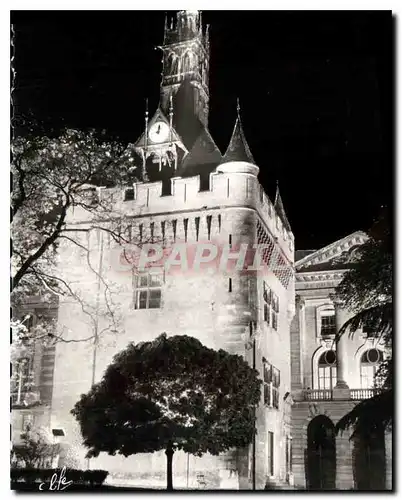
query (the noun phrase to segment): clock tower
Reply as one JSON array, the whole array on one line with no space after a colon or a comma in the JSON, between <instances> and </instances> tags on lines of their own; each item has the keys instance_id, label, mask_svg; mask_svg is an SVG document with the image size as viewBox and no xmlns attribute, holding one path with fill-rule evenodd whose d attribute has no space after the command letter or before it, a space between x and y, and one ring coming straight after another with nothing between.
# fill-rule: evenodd
<instances>
[{"instance_id":1,"label":"clock tower","mask_svg":"<svg viewBox=\"0 0 402 500\"><path fill-rule=\"evenodd\" d=\"M201 11L178 11L173 18L166 15L164 32L163 45L156 47L163 52L162 62L163 66L160 90L160 102L156 112L149 121L147 109L145 115L145 127L142 135L135 144L135 150L142 159L142 177L144 182L163 181L163 194L170 194L170 178L177 176L187 176L200 175L203 190L209 187L209 175L221 161L221 154L208 130L209 96L209 28L203 30Z\"/></svg>"},{"instance_id":2,"label":"clock tower","mask_svg":"<svg viewBox=\"0 0 402 500\"><path fill-rule=\"evenodd\" d=\"M166 113L169 105L169 97L173 95L175 111L175 122L179 130L182 121L186 120L186 129L191 118L197 118L204 126L208 128L209 94L208 84L209 78L209 26L204 32L202 25L202 15L200 11L178 11L175 18L165 19L164 42L162 46L158 47L163 53L163 64L161 88L161 107Z\"/></svg>"},{"instance_id":3,"label":"clock tower","mask_svg":"<svg viewBox=\"0 0 402 500\"><path fill-rule=\"evenodd\" d=\"M145 112L145 129L143 133L137 141L134 146L135 151L141 156L142 162L142 178L144 182L151 181L162 181L162 195L171 195L170 186L170 179L177 174L178 166L188 151L173 126L173 107L172 98L169 98L168 119L159 106L150 121L147 108Z\"/></svg>"}]
</instances>

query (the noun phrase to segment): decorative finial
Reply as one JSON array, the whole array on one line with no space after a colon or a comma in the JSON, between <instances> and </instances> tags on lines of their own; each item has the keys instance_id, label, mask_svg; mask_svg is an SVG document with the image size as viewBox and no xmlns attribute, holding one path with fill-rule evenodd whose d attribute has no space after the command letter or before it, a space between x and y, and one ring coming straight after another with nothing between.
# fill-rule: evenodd
<instances>
[{"instance_id":1,"label":"decorative finial","mask_svg":"<svg viewBox=\"0 0 402 500\"><path fill-rule=\"evenodd\" d=\"M237 108L237 114L240 119L240 104L238 96L237 98L237 105L236 110Z\"/></svg>"},{"instance_id":2,"label":"decorative finial","mask_svg":"<svg viewBox=\"0 0 402 500\"><path fill-rule=\"evenodd\" d=\"M145 116L148 117L148 98L146 98L145 103Z\"/></svg>"}]
</instances>

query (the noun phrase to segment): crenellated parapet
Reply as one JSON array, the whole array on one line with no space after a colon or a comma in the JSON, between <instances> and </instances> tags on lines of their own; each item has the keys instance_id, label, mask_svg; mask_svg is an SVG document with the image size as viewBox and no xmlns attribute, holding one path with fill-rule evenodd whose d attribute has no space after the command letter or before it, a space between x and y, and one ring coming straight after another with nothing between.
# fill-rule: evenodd
<instances>
[{"instance_id":1,"label":"crenellated parapet","mask_svg":"<svg viewBox=\"0 0 402 500\"><path fill-rule=\"evenodd\" d=\"M289 260L293 263L294 243L294 237L292 232L286 229L280 216L259 182L254 172L247 172L245 166L241 172L213 172L210 176L210 191L200 191L200 176L189 177L185 178L177 177L171 179L171 195L162 196L162 182L145 183L139 182L130 187L124 189L116 188L105 190L104 196L110 196L113 200L113 209L110 213L121 214L128 218L155 218L169 214L169 219L186 212L209 211L220 211L231 208L235 209L254 210L258 214L267 233L283 251ZM89 222L89 213L82 208L77 207L68 217L68 223L73 224ZM129 189L131 196L126 196ZM258 167L250 165L254 169Z\"/></svg>"}]
</instances>

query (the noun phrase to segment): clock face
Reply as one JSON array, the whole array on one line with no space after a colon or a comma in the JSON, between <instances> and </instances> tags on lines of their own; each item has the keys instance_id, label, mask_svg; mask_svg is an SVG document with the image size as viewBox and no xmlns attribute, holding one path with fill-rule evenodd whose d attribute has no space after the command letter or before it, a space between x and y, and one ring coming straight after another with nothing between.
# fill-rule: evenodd
<instances>
[{"instance_id":1,"label":"clock face","mask_svg":"<svg viewBox=\"0 0 402 500\"><path fill-rule=\"evenodd\" d=\"M151 127L149 131L149 137L152 142L159 143L163 142L167 140L169 136L169 126L164 122L159 121L154 123Z\"/></svg>"}]
</instances>

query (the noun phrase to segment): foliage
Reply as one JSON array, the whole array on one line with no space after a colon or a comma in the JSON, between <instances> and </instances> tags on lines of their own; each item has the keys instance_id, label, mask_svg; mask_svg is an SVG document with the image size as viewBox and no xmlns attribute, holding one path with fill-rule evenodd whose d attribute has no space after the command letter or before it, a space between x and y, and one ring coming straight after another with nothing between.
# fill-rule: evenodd
<instances>
[{"instance_id":1,"label":"foliage","mask_svg":"<svg viewBox=\"0 0 402 500\"><path fill-rule=\"evenodd\" d=\"M19 136L12 141L11 150L12 193L11 197L12 213L11 233L12 239L12 255L11 264L12 284L11 301L13 312L11 322L12 344L12 363L31 357L34 349L40 349L57 341L70 342L97 340L104 331L118 331L120 326L119 309L112 297L118 294L116 287L100 274L98 265L90 251L84 234L95 228L99 232L108 232L114 240L120 243L128 242L118 228L122 227L123 214L116 210L110 189L106 190L100 187L112 187L116 190L135 181L136 170L133 149L94 131L85 132L71 129L67 129L59 133ZM100 285L103 300L101 305L96 297L81 290L80 283L72 283L60 272L59 251L62 245L73 253L78 251ZM66 297L73 302L78 303L93 325L93 334L84 338L67 339L66 328L53 318L51 309L56 307L60 297ZM79 209L88 221L85 229L78 230L70 227L68 223L70 214ZM40 305L41 317L35 316L26 309L32 301ZM96 327L99 316L103 319L102 331Z\"/></svg>"},{"instance_id":2,"label":"foliage","mask_svg":"<svg viewBox=\"0 0 402 500\"><path fill-rule=\"evenodd\" d=\"M153 341L130 345L123 351L116 355L112 364L108 367L102 380L77 402L72 412L79 422L84 443L89 449L87 456L93 457L104 451L112 455L118 453L126 457L133 454L163 450L180 450L200 456L207 452L216 455L231 448L243 447L249 444L255 432L254 406L260 401L260 383L257 371L252 369L241 356L232 355L222 350L216 351L206 347L197 339L186 336L167 337L163 334Z\"/></svg>"},{"instance_id":3,"label":"foliage","mask_svg":"<svg viewBox=\"0 0 402 500\"><path fill-rule=\"evenodd\" d=\"M377 430L379 425L387 427L392 424L393 404L393 368L392 351L393 329L393 265L391 235L386 211L385 210L370 232L370 238L359 248L357 261L351 270L347 273L337 289L337 294L341 301L343 306L355 314L342 327L338 335L343 335L348 331L351 336L363 326L366 332L374 333L377 342L384 342L387 354L376 375L377 385L383 389L381 393L368 400L362 401L349 413L340 420L337 425L337 432L353 425L355 433L371 432Z\"/></svg>"},{"instance_id":4,"label":"foliage","mask_svg":"<svg viewBox=\"0 0 402 500\"><path fill-rule=\"evenodd\" d=\"M61 238L69 238L66 227L67 218L69 210L80 207L87 212L98 217L107 214L111 207L107 202L94 199L94 187L123 184L133 180L132 154L130 149L117 142L104 142L92 132L86 134L76 130L67 130L58 137L16 138L12 144L12 210L13 216L12 227L13 247L12 266L14 299L16 288L20 294L39 292L45 287L52 292L57 292L62 285L53 274L58 243Z\"/></svg>"},{"instance_id":5,"label":"foliage","mask_svg":"<svg viewBox=\"0 0 402 500\"><path fill-rule=\"evenodd\" d=\"M11 148L12 154L12 222L11 226L12 246L12 293L11 298L13 310L12 326L13 357L18 358L20 352L32 348L38 338L42 345L65 339L62 328L58 328L55 320L43 317L36 321L35 327L27 327L29 317L20 314L21 305L28 304L33 298L45 308L57 303L59 297L65 296L79 303L92 322L96 322L95 316L103 315L107 320L106 329L118 331L118 309L112 298L112 284L99 275L97 267L91 260L89 249L83 242L82 234L68 226L68 216L74 210L83 210L89 222L84 232L96 227L98 231L109 233L117 242L126 242L125 237L115 229L121 227L123 214L115 210L111 195L101 195L101 187L120 187L134 182L136 170L133 149L93 131L84 132L77 130L67 129L59 134L17 137L12 142ZM80 251L89 267L102 283L104 299L103 311L95 304L96 300L81 292L78 285L74 286L63 277L58 266L58 251L61 245L67 245ZM93 335L81 341L93 339Z\"/></svg>"},{"instance_id":6,"label":"foliage","mask_svg":"<svg viewBox=\"0 0 402 500\"><path fill-rule=\"evenodd\" d=\"M27 468L38 468L51 466L53 457L58 454L59 450L58 445L50 443L41 432L29 430L23 434L21 443L13 445L11 456L11 462L12 466L18 469L22 467Z\"/></svg>"},{"instance_id":7,"label":"foliage","mask_svg":"<svg viewBox=\"0 0 402 500\"><path fill-rule=\"evenodd\" d=\"M11 479L18 487L18 482L23 481L29 483L50 483L51 478L55 474L60 478L61 469L56 469L48 468L44 469L38 468L27 468L23 469L19 468L11 468ZM83 485L98 486L102 485L108 475L108 471L102 470L85 470L69 469L67 468L65 472L65 476L68 481L73 481L74 485Z\"/></svg>"}]
</instances>

